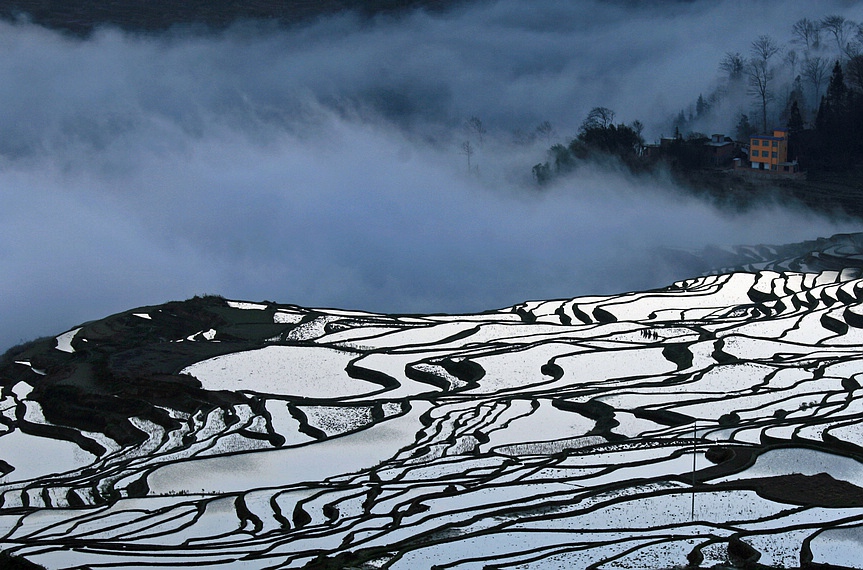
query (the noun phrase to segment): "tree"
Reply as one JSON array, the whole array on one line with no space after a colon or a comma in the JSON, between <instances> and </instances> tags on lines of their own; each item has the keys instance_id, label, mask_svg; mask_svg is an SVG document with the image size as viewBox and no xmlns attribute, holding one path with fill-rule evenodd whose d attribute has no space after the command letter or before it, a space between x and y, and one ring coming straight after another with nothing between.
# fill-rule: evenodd
<instances>
[{"instance_id":1,"label":"tree","mask_svg":"<svg viewBox=\"0 0 863 570\"><path fill-rule=\"evenodd\" d=\"M639 120L635 120L631 125L632 130L636 133L639 138L643 141L643 137L642 135L645 127L643 123Z\"/></svg>"},{"instance_id":2,"label":"tree","mask_svg":"<svg viewBox=\"0 0 863 570\"><path fill-rule=\"evenodd\" d=\"M568 156L579 158L585 158L592 152L616 156L632 165L635 157L641 155L644 141L641 135L643 124L638 121L633 122L631 126L613 123L614 111L604 107L593 108L581 125L578 136L570 143Z\"/></svg>"},{"instance_id":3,"label":"tree","mask_svg":"<svg viewBox=\"0 0 863 570\"><path fill-rule=\"evenodd\" d=\"M469 134L475 136L479 145L482 146L485 134L487 132L483 125L481 120L477 116L473 116L465 122L465 127Z\"/></svg>"},{"instance_id":4,"label":"tree","mask_svg":"<svg viewBox=\"0 0 863 570\"><path fill-rule=\"evenodd\" d=\"M802 85L801 77L798 75L792 83L791 89L788 95L785 106L780 115L780 123L787 123L789 121L791 114L792 106L797 105L798 111L801 115L799 108L800 104L805 104L805 98Z\"/></svg>"},{"instance_id":5,"label":"tree","mask_svg":"<svg viewBox=\"0 0 863 570\"><path fill-rule=\"evenodd\" d=\"M556 144L551 147L549 152L553 158L556 173L564 173L573 169L575 165L575 157L585 159L587 155L586 149L579 149L573 146L577 139L568 147L561 144Z\"/></svg>"},{"instance_id":6,"label":"tree","mask_svg":"<svg viewBox=\"0 0 863 570\"><path fill-rule=\"evenodd\" d=\"M840 54L845 53L849 36L852 31L857 26L852 22L846 20L842 15L826 15L821 21L821 28L832 34L837 45Z\"/></svg>"},{"instance_id":7,"label":"tree","mask_svg":"<svg viewBox=\"0 0 863 570\"><path fill-rule=\"evenodd\" d=\"M548 162L543 163L539 163L533 166L532 171L534 177L539 185L543 185L551 179L551 172L550 167Z\"/></svg>"},{"instance_id":8,"label":"tree","mask_svg":"<svg viewBox=\"0 0 863 570\"><path fill-rule=\"evenodd\" d=\"M469 174L472 170L471 163L471 158L475 151L473 146L469 140L463 142L461 146L461 154L466 155L467 163L467 167Z\"/></svg>"},{"instance_id":9,"label":"tree","mask_svg":"<svg viewBox=\"0 0 863 570\"><path fill-rule=\"evenodd\" d=\"M799 58L797 52L793 50L788 50L783 57L783 61L788 64L791 68L791 76L796 78L797 72L797 67L799 63Z\"/></svg>"},{"instance_id":10,"label":"tree","mask_svg":"<svg viewBox=\"0 0 863 570\"><path fill-rule=\"evenodd\" d=\"M550 122L546 120L541 123L537 126L535 130L536 134L545 138L547 144L550 144L550 139L554 136L555 132Z\"/></svg>"},{"instance_id":11,"label":"tree","mask_svg":"<svg viewBox=\"0 0 863 570\"><path fill-rule=\"evenodd\" d=\"M630 138L632 146L638 156L642 156L645 146L645 141L642 135L644 128L643 122L636 120L626 127L633 136Z\"/></svg>"},{"instance_id":12,"label":"tree","mask_svg":"<svg viewBox=\"0 0 863 570\"><path fill-rule=\"evenodd\" d=\"M600 128L607 128L613 124L615 113L611 109L604 107L594 107L588 114L586 118L583 122L580 128L582 131L599 127Z\"/></svg>"},{"instance_id":13,"label":"tree","mask_svg":"<svg viewBox=\"0 0 863 570\"><path fill-rule=\"evenodd\" d=\"M816 131L823 165L827 167L843 167L849 163L852 155L851 150L860 141L855 141L855 128L849 91L845 82L841 64L836 60L826 94L822 99L816 119Z\"/></svg>"},{"instance_id":14,"label":"tree","mask_svg":"<svg viewBox=\"0 0 863 570\"><path fill-rule=\"evenodd\" d=\"M800 133L804 128L803 118L802 117L797 100L794 100L791 105L787 125L787 129L790 135L794 135Z\"/></svg>"},{"instance_id":15,"label":"tree","mask_svg":"<svg viewBox=\"0 0 863 570\"><path fill-rule=\"evenodd\" d=\"M774 75L773 71L769 66L767 62L760 60L752 60L747 67L749 94L757 98L760 103L762 123L762 132L767 133L767 105L773 98L773 93L771 90L771 85Z\"/></svg>"},{"instance_id":16,"label":"tree","mask_svg":"<svg viewBox=\"0 0 863 570\"><path fill-rule=\"evenodd\" d=\"M843 69L838 59L834 66L829 84L826 97L827 104L834 110L840 113L846 109L848 101L848 89L845 83Z\"/></svg>"},{"instance_id":17,"label":"tree","mask_svg":"<svg viewBox=\"0 0 863 570\"><path fill-rule=\"evenodd\" d=\"M687 120L686 115L682 109L675 118L673 122L673 126L675 127L675 138L677 138L681 130L686 130Z\"/></svg>"},{"instance_id":18,"label":"tree","mask_svg":"<svg viewBox=\"0 0 863 570\"><path fill-rule=\"evenodd\" d=\"M767 104L774 98L771 86L774 75L774 71L770 63L771 59L781 50L771 36L761 35L751 44L750 49L752 57L747 67L749 93L758 99L761 106L763 132L767 133Z\"/></svg>"},{"instance_id":19,"label":"tree","mask_svg":"<svg viewBox=\"0 0 863 570\"><path fill-rule=\"evenodd\" d=\"M793 37L792 42L802 45L807 53L811 50L817 50L820 46L820 23L812 21L807 18L799 19L793 26L792 31Z\"/></svg>"},{"instance_id":20,"label":"tree","mask_svg":"<svg viewBox=\"0 0 863 570\"><path fill-rule=\"evenodd\" d=\"M738 81L743 77L746 62L743 56L738 52L727 52L720 62L719 67L728 77L729 81Z\"/></svg>"},{"instance_id":21,"label":"tree","mask_svg":"<svg viewBox=\"0 0 863 570\"><path fill-rule=\"evenodd\" d=\"M622 124L617 125L611 124L606 127L594 126L582 129L576 140L590 149L604 153L614 155L624 159L639 155L644 141L632 127Z\"/></svg>"},{"instance_id":22,"label":"tree","mask_svg":"<svg viewBox=\"0 0 863 570\"><path fill-rule=\"evenodd\" d=\"M535 139L535 133L527 133L523 130L518 128L512 131L512 142L517 145L527 145L532 143Z\"/></svg>"},{"instance_id":23,"label":"tree","mask_svg":"<svg viewBox=\"0 0 863 570\"><path fill-rule=\"evenodd\" d=\"M769 35L761 35L756 40L751 43L750 51L753 58L763 61L767 63L780 51L780 47L776 43Z\"/></svg>"},{"instance_id":24,"label":"tree","mask_svg":"<svg viewBox=\"0 0 863 570\"><path fill-rule=\"evenodd\" d=\"M803 119L799 108L797 100L793 100L791 106L787 123L788 137L788 157L794 159L798 158L801 153L801 134L804 129Z\"/></svg>"},{"instance_id":25,"label":"tree","mask_svg":"<svg viewBox=\"0 0 863 570\"><path fill-rule=\"evenodd\" d=\"M702 95L699 94L696 104L696 117L702 117L706 113L709 108Z\"/></svg>"},{"instance_id":26,"label":"tree","mask_svg":"<svg viewBox=\"0 0 863 570\"><path fill-rule=\"evenodd\" d=\"M863 54L863 23L856 26L856 30L853 41L848 41L845 52L848 59L852 59L862 54Z\"/></svg>"},{"instance_id":27,"label":"tree","mask_svg":"<svg viewBox=\"0 0 863 570\"><path fill-rule=\"evenodd\" d=\"M863 55L856 55L847 62L846 67L848 74L848 80L850 87L860 95L863 95Z\"/></svg>"},{"instance_id":28,"label":"tree","mask_svg":"<svg viewBox=\"0 0 863 570\"><path fill-rule=\"evenodd\" d=\"M738 141L746 141L748 142L751 136L754 132L753 128L752 128L747 115L742 113L737 125L735 134Z\"/></svg>"},{"instance_id":29,"label":"tree","mask_svg":"<svg viewBox=\"0 0 863 570\"><path fill-rule=\"evenodd\" d=\"M812 107L814 108L817 104L821 94L821 88L825 79L827 74L828 64L827 60L819 56L815 56L804 61L802 68L802 75L812 87L813 95L813 100Z\"/></svg>"}]
</instances>

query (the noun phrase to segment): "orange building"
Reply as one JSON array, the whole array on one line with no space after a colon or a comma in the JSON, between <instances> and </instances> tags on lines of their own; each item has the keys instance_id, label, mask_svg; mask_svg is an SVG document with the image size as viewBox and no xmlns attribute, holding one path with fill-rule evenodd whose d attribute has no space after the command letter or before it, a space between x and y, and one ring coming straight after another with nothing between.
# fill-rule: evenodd
<instances>
[{"instance_id":1,"label":"orange building","mask_svg":"<svg viewBox=\"0 0 863 570\"><path fill-rule=\"evenodd\" d=\"M788 132L783 129L773 130L773 135L757 135L750 138L749 156L752 169L767 170L779 173L790 173L797 172L798 166L796 161L788 162Z\"/></svg>"}]
</instances>

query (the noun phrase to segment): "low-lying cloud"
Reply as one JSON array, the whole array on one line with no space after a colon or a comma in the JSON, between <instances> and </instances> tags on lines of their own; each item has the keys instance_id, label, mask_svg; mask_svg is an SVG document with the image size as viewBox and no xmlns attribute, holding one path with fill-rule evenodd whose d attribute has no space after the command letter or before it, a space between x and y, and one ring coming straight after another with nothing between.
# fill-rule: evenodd
<instances>
[{"instance_id":1,"label":"low-lying cloud","mask_svg":"<svg viewBox=\"0 0 863 570\"><path fill-rule=\"evenodd\" d=\"M83 41L25 24L0 24L0 276L0 348L128 308L211 292L235 298L394 312L455 312L491 309L527 300L654 287L688 276L657 261L650 248L660 246L693 248L713 243L785 243L847 230L852 226L773 206L734 216L686 196L658 178L642 179L591 166L541 192L531 184L530 166L544 159L545 140L529 145L511 145L513 131L551 120L562 139L574 132L589 107L607 105L623 120L642 119L657 135L664 119L711 85L715 64L726 50L743 49L758 33L784 33L798 17L811 16L811 2L757 3L766 17L759 23L733 2L627 3L510 1L473 3L439 17L422 14L362 23L347 15L290 30L247 23L218 34L174 32L154 37L107 29ZM481 117L489 132L472 157L470 174L460 148L468 116ZM861 3L836 1L818 8L859 18Z\"/></svg>"}]
</instances>

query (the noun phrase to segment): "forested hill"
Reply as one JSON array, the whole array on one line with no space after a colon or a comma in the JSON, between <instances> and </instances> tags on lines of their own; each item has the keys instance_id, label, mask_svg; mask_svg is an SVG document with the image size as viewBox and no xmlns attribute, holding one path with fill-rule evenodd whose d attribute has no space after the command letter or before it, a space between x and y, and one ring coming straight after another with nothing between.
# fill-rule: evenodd
<instances>
[{"instance_id":1,"label":"forested hill","mask_svg":"<svg viewBox=\"0 0 863 570\"><path fill-rule=\"evenodd\" d=\"M364 16L398 12L419 8L435 11L441 10L466 0L206 0L118 0L107 2L95 2L87 0L0 0L0 18L11 20L24 18L47 27L84 35L101 25L113 25L127 30L146 31L159 31L178 24L200 24L215 28L225 27L238 20L248 19L271 20L286 25L344 11L354 11Z\"/></svg>"}]
</instances>

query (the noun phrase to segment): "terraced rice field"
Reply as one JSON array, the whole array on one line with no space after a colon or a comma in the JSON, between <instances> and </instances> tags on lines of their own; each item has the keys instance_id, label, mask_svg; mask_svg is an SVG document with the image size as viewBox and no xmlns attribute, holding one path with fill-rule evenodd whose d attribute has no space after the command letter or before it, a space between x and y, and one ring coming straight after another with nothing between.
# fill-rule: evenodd
<instances>
[{"instance_id":1,"label":"terraced rice field","mask_svg":"<svg viewBox=\"0 0 863 570\"><path fill-rule=\"evenodd\" d=\"M137 309L82 326L22 352L0 371L3 382L0 448L0 548L50 568L140 568L144 567L468 569L600 568L607 569L759 564L785 568L817 563L857 567L863 547L863 350L863 280L857 270L810 272L758 270L689 279L657 291L528 303L475 315L383 315L208 298Z\"/></svg>"}]
</instances>

